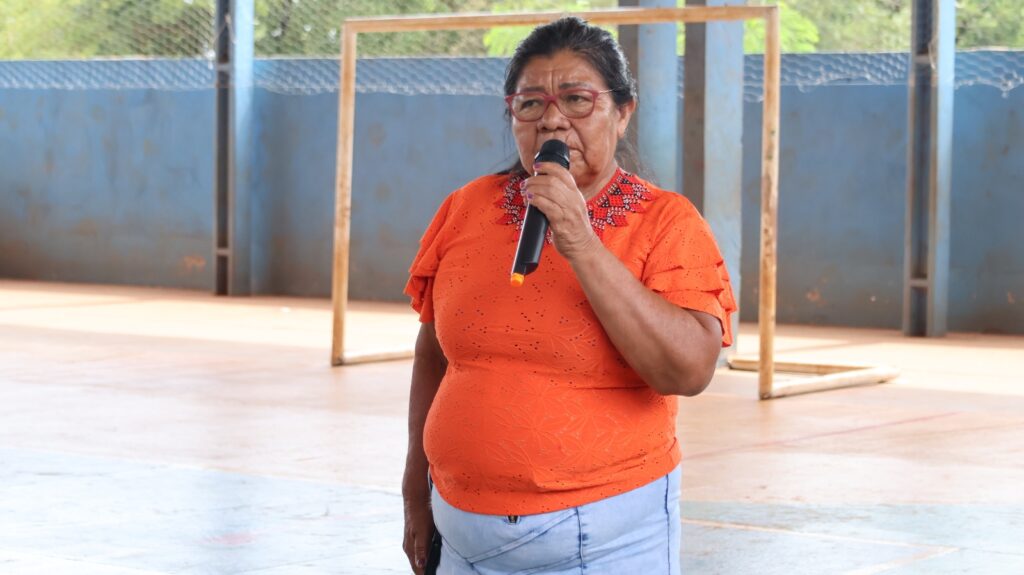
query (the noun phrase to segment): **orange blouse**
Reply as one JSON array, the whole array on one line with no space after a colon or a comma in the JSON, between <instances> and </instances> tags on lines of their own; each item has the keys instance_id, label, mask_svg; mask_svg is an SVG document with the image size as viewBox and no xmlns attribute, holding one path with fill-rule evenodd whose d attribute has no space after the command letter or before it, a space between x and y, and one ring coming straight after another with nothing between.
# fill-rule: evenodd
<instances>
[{"instance_id":1,"label":"orange blouse","mask_svg":"<svg viewBox=\"0 0 1024 575\"><path fill-rule=\"evenodd\" d=\"M451 505L475 513L527 515L582 505L642 486L673 470L681 458L675 434L676 398L657 395L628 365L603 330L569 265L549 243L538 268L519 289L509 286L510 269L525 208L519 192L524 176L493 175L479 178L448 196L424 234L405 289L423 322L433 321L448 367L425 423L424 444L436 489ZM724 263L707 224L684 196L661 190L620 169L600 193L588 202L592 224L604 243L644 285L678 306L715 315L723 325L723 347L732 344L729 316L736 308Z\"/></svg>"}]
</instances>

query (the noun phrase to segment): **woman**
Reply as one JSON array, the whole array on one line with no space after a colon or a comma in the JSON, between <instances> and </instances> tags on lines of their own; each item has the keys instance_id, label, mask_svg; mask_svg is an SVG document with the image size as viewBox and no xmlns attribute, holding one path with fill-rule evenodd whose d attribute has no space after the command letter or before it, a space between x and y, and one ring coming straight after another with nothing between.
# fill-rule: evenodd
<instances>
[{"instance_id":1,"label":"woman","mask_svg":"<svg viewBox=\"0 0 1024 575\"><path fill-rule=\"evenodd\" d=\"M679 448L675 435L676 395L695 396L709 384L720 348L731 344L729 316L736 309L724 264L708 227L689 202L619 169L614 154L637 104L634 85L621 51L611 35L574 17L537 27L518 48L508 67L504 89L520 162L508 172L481 177L448 196L422 239L406 290L421 318L411 385L408 456L403 482L406 522L404 548L416 573L421 573L435 525L444 538L439 574L547 573L673 574L679 571ZM508 275L527 201L537 206L550 220L550 242L537 269L520 288L509 287ZM570 169L551 163L531 164L542 142L559 138L570 148Z\"/></svg>"}]
</instances>

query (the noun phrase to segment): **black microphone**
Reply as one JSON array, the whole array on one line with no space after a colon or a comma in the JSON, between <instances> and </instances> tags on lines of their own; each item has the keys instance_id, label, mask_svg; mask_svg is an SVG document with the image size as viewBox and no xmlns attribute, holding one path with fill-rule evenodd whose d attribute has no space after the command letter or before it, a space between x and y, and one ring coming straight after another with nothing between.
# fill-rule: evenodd
<instances>
[{"instance_id":1,"label":"black microphone","mask_svg":"<svg viewBox=\"0 0 1024 575\"><path fill-rule=\"evenodd\" d=\"M534 271L538 267L549 224L547 217L531 203L527 208L516 251L511 274L511 286L518 287L524 283L526 275ZM561 140L548 140L543 143L534 160L535 163L546 162L554 162L569 170L569 147Z\"/></svg>"}]
</instances>

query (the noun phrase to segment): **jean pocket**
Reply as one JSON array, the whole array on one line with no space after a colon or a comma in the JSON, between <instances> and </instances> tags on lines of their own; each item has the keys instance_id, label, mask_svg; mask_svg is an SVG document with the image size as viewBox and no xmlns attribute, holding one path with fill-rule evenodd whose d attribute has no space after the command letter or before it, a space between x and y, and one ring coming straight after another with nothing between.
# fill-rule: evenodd
<instances>
[{"instance_id":1,"label":"jean pocket","mask_svg":"<svg viewBox=\"0 0 1024 575\"><path fill-rule=\"evenodd\" d=\"M541 515L519 517L517 523L511 523L508 517L501 517L496 532L487 549L466 558L471 563L499 573L533 573L542 571L551 566L570 562L579 558L579 523L575 508Z\"/></svg>"}]
</instances>

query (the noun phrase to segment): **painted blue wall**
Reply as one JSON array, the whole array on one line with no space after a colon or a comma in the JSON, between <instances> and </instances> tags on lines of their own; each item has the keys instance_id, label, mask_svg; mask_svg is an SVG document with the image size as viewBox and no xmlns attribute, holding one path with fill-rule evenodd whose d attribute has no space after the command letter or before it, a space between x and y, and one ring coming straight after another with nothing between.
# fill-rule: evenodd
<instances>
[{"instance_id":1,"label":"painted blue wall","mask_svg":"<svg viewBox=\"0 0 1024 575\"><path fill-rule=\"evenodd\" d=\"M805 92L788 86L782 90L780 146L778 318L782 321L863 326L900 327L901 321L906 168L906 88L899 86L828 86ZM746 321L756 319L759 238L761 106L748 104L744 111L744 135L743 275L745 282L740 304Z\"/></svg>"},{"instance_id":2,"label":"painted blue wall","mask_svg":"<svg viewBox=\"0 0 1024 575\"><path fill-rule=\"evenodd\" d=\"M400 299L406 273L422 232L440 203L451 190L484 173L500 169L511 161L514 146L502 119L502 101L483 96L357 94L355 134L350 265L350 292L354 298ZM257 142L256 164L260 171L256 192L263 206L270 269L258 284L263 292L321 296L329 294L332 247L337 111L336 94L284 95L264 91L257 94L257 123L261 126Z\"/></svg>"},{"instance_id":3,"label":"painted blue wall","mask_svg":"<svg viewBox=\"0 0 1024 575\"><path fill-rule=\"evenodd\" d=\"M0 90L0 277L85 282L173 286L192 289L208 289L212 281L213 100L209 92L138 90L106 91Z\"/></svg>"},{"instance_id":4,"label":"painted blue wall","mask_svg":"<svg viewBox=\"0 0 1024 575\"><path fill-rule=\"evenodd\" d=\"M951 213L952 240L950 259L950 327L962 330L1024 333L1024 196L1024 90L1017 89L1004 98L994 89L961 89L956 98L954 116L954 138L953 187Z\"/></svg>"},{"instance_id":5,"label":"painted blue wall","mask_svg":"<svg viewBox=\"0 0 1024 575\"><path fill-rule=\"evenodd\" d=\"M906 165L907 92L904 86L829 86L806 90L783 88L780 170L778 319L783 322L900 328L901 322ZM949 325L952 330L1024 334L1024 227L1020 223L1024 213L1024 89L1003 92L991 86L974 85L957 89L954 116L954 154L952 198ZM745 110L743 281L741 305L744 321L756 319L761 107L748 104Z\"/></svg>"},{"instance_id":6,"label":"painted blue wall","mask_svg":"<svg viewBox=\"0 0 1024 575\"><path fill-rule=\"evenodd\" d=\"M212 290L213 166L213 92L209 88L36 90L17 87L0 91L0 277L167 286ZM782 97L779 321L787 322L899 327L905 202L906 88L894 80L867 85L843 82L813 87L784 85ZM453 62L361 61L355 137L351 294L356 298L398 299L419 235L444 195L465 181L508 165L515 149L503 120L500 99L486 95L501 72L501 61L476 61L464 78L465 66ZM1024 213L1024 87L1008 90L971 82L956 90L950 304L950 327L955 330L1024 333L1024 228L1017 223ZM324 89L289 94L267 78L287 78L317 62L257 61L254 107L252 227L253 281L255 292L319 296L329 295L337 108L337 94ZM760 119L760 103L748 100L744 112L744 241L742 305L744 320L756 319ZM784 57L784 70L825 70L841 56ZM69 63L12 62L29 78L66 71ZM1003 70L1005 78L1024 75L1024 53L1012 53L1016 68ZM957 62L971 64L978 54L960 54ZM336 63L322 60L318 65L336 74Z\"/></svg>"}]
</instances>

